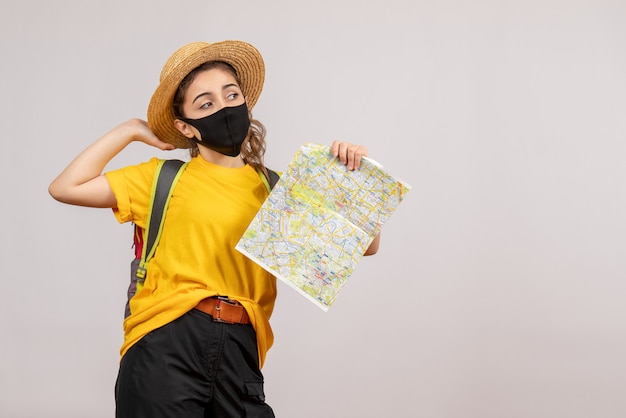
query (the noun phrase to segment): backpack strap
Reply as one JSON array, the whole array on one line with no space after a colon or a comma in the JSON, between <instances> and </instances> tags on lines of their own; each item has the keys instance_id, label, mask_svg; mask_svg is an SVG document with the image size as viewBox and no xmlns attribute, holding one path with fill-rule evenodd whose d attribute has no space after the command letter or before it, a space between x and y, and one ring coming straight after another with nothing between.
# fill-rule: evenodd
<instances>
[{"instance_id":1,"label":"backpack strap","mask_svg":"<svg viewBox=\"0 0 626 418\"><path fill-rule=\"evenodd\" d=\"M187 164L179 160L161 160L158 165L152 187L149 211L145 229L141 260L136 273L138 283L143 283L146 275L146 267L148 262L153 256L160 238L165 217L164 215L175 185Z\"/></svg>"},{"instance_id":2,"label":"backpack strap","mask_svg":"<svg viewBox=\"0 0 626 418\"><path fill-rule=\"evenodd\" d=\"M257 173L258 173L265 186L269 193L273 189L275 185L278 181L280 177L278 173L270 169L266 168L267 172L268 172L269 178L268 178L262 170L258 169L257 168Z\"/></svg>"},{"instance_id":3,"label":"backpack strap","mask_svg":"<svg viewBox=\"0 0 626 418\"><path fill-rule=\"evenodd\" d=\"M144 282L146 274L146 267L148 262L153 256L160 237L165 217L165 212L175 185L184 169L188 163L178 160L160 160L155 175L156 181L153 181L149 211L145 230L135 227L135 240L136 248L141 251L141 260L137 268L136 274L139 284ZM257 169L258 172L269 193L271 191L279 179L279 174L271 169L267 169L269 176L268 179L262 171ZM135 254L139 259L139 253Z\"/></svg>"},{"instance_id":4,"label":"backpack strap","mask_svg":"<svg viewBox=\"0 0 626 418\"><path fill-rule=\"evenodd\" d=\"M267 169L269 174L269 179L270 189L273 189L280 177L278 173L270 169Z\"/></svg>"}]
</instances>

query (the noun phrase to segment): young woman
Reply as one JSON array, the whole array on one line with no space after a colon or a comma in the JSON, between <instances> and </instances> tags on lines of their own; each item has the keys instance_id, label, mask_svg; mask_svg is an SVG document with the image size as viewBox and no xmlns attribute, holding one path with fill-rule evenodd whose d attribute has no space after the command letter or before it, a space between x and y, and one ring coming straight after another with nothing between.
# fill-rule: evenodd
<instances>
[{"instance_id":1,"label":"young woman","mask_svg":"<svg viewBox=\"0 0 626 418\"><path fill-rule=\"evenodd\" d=\"M56 199L67 204L111 208L119 222L132 222L145 228L153 179L158 159L101 174L109 161L134 140L164 150L190 147L192 159L180 177L169 203L158 250L149 263L144 286L130 301L130 314L125 320L121 363L115 391L117 417L274 417L264 398L261 368L274 339L269 323L276 296L276 279L233 248L268 194L256 169L264 171L265 129L250 113L263 88L264 64L261 55L252 45L238 40L213 43L196 42L186 45L175 52L166 63L148 109L148 122L132 119L114 128L82 152L50 185L49 192ZM332 153L351 170L359 168L361 157L368 155L365 147L336 141L332 145ZM374 254L378 247L377 238L365 254ZM231 319L224 323L225 314Z\"/></svg>"}]
</instances>

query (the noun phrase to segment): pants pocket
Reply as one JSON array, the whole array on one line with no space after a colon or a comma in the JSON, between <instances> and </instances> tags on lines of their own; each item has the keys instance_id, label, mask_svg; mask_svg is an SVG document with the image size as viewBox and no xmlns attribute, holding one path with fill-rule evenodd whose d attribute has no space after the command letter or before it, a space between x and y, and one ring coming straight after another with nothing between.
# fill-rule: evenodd
<instances>
[{"instance_id":1,"label":"pants pocket","mask_svg":"<svg viewBox=\"0 0 626 418\"><path fill-rule=\"evenodd\" d=\"M265 403L265 396L263 386L263 381L248 381L244 383L245 393L245 399L243 400L244 408L246 413L245 418L271 418L275 417L272 409L269 405Z\"/></svg>"}]
</instances>

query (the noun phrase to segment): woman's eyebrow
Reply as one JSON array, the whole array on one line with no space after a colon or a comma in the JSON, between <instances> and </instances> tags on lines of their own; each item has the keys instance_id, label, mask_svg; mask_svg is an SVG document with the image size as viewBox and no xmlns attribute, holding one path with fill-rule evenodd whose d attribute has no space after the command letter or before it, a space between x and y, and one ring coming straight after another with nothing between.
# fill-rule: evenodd
<instances>
[{"instance_id":1,"label":"woman's eyebrow","mask_svg":"<svg viewBox=\"0 0 626 418\"><path fill-rule=\"evenodd\" d=\"M212 96L213 94L209 92L203 92L198 95L193 99L192 104L194 103L200 98L204 96Z\"/></svg>"},{"instance_id":2,"label":"woman's eyebrow","mask_svg":"<svg viewBox=\"0 0 626 418\"><path fill-rule=\"evenodd\" d=\"M198 95L193 99L192 103L194 103L201 97L207 95L207 96L211 96L214 94L210 92L203 92ZM226 90L232 87L240 88L239 87L236 83L230 83L228 84L227 84L222 87L222 91Z\"/></svg>"},{"instance_id":3,"label":"woman's eyebrow","mask_svg":"<svg viewBox=\"0 0 626 418\"><path fill-rule=\"evenodd\" d=\"M222 90L225 90L232 87L241 88L235 83L231 83L224 85L222 88Z\"/></svg>"}]
</instances>

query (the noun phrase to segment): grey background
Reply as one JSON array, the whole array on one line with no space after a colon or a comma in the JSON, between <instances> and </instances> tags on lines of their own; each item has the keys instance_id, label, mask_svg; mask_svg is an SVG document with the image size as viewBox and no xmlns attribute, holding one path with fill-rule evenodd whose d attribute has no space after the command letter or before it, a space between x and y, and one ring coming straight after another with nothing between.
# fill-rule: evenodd
<instances>
[{"instance_id":1,"label":"grey background","mask_svg":"<svg viewBox=\"0 0 626 418\"><path fill-rule=\"evenodd\" d=\"M244 39L259 47L267 63L266 87L253 114L268 127L268 166L283 170L303 141L329 144L334 138L367 145L371 156L414 188L384 229L380 254L364 260L327 314L281 283L273 322L276 338L264 369L268 399L279 417L417 417L440 418L626 417L625 196L626 158L626 5L622 0L318 1L48 1L3 2L0 17L0 75L2 216L0 234L0 417L112 417L124 300L131 253L131 225L118 225L110 211L64 206L47 195L48 184L80 150L117 124L132 117L143 117L164 61L179 45L196 40ZM161 153L135 144L112 162L109 169L139 162Z\"/></svg>"}]
</instances>

